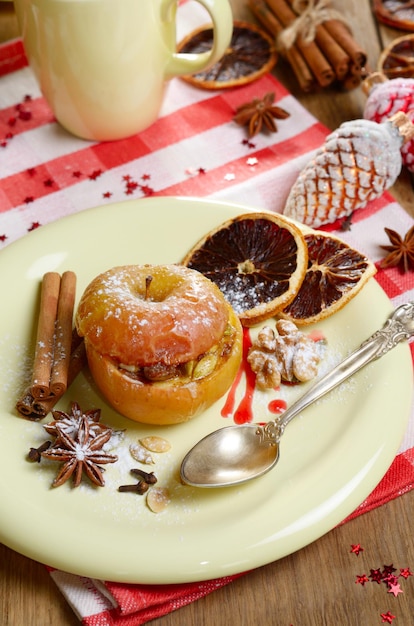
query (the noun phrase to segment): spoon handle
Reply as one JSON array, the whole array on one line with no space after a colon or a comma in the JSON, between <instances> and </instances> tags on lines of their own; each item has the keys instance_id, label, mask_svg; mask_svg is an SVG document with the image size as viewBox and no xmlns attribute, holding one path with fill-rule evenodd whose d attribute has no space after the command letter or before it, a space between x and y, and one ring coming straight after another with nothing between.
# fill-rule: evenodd
<instances>
[{"instance_id":1,"label":"spoon handle","mask_svg":"<svg viewBox=\"0 0 414 626\"><path fill-rule=\"evenodd\" d=\"M281 415L263 426L259 426L257 431L262 441L275 444L279 442L285 428L293 418L314 402L339 385L367 364L381 357L402 341L406 340L414 334L414 303L399 306L387 320L383 327L372 335L365 341L359 347L316 383Z\"/></svg>"}]
</instances>

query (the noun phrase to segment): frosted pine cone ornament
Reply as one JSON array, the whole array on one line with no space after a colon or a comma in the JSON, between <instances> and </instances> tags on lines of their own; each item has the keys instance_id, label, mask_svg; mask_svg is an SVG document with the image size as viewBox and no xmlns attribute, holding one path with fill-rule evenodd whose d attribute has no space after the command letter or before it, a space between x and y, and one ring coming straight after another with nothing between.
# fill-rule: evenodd
<instances>
[{"instance_id":1,"label":"frosted pine cone ornament","mask_svg":"<svg viewBox=\"0 0 414 626\"><path fill-rule=\"evenodd\" d=\"M364 90L368 97L365 106L363 116L366 119L379 123L384 121L399 111L406 113L410 120L414 122L414 79L408 78L398 78L389 80L382 74L378 72L371 74L363 83ZM412 172L414 172L414 138L403 144L401 151L403 164Z\"/></svg>"},{"instance_id":2,"label":"frosted pine cone ornament","mask_svg":"<svg viewBox=\"0 0 414 626\"><path fill-rule=\"evenodd\" d=\"M285 205L284 215L315 228L349 216L357 209L364 208L368 202L381 196L386 189L393 185L402 168L401 145L414 136L414 126L403 112L398 113L381 124L368 120L359 119L343 123L338 129L327 136L324 144L302 171L292 188Z\"/></svg>"}]
</instances>

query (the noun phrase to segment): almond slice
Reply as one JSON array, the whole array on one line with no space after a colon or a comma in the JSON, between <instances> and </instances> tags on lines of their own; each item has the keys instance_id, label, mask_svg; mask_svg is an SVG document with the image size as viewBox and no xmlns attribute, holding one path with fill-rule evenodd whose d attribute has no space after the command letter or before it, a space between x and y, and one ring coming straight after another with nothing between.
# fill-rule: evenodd
<instances>
[{"instance_id":1,"label":"almond slice","mask_svg":"<svg viewBox=\"0 0 414 626\"><path fill-rule=\"evenodd\" d=\"M168 452L171 448L171 444L165 439L161 437L157 436L148 436L139 440L139 443L145 448L151 452L162 453Z\"/></svg>"},{"instance_id":2,"label":"almond slice","mask_svg":"<svg viewBox=\"0 0 414 626\"><path fill-rule=\"evenodd\" d=\"M148 450L144 446L139 443L132 443L129 447L130 454L135 460L141 463L149 465L154 464L154 460L152 456Z\"/></svg>"},{"instance_id":3,"label":"almond slice","mask_svg":"<svg viewBox=\"0 0 414 626\"><path fill-rule=\"evenodd\" d=\"M151 511L155 513L159 513L163 511L169 504L171 500L169 492L167 488L155 487L150 490L147 495L146 501L148 506Z\"/></svg>"}]
</instances>

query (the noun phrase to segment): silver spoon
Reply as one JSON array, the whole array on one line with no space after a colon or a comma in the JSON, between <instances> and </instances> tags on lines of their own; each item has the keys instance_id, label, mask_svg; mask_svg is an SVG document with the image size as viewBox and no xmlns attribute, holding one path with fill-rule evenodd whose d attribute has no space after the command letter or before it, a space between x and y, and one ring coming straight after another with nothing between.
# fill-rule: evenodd
<instances>
[{"instance_id":1,"label":"silver spoon","mask_svg":"<svg viewBox=\"0 0 414 626\"><path fill-rule=\"evenodd\" d=\"M390 316L382 328L375 333L331 371L317 382L298 400L281 415L262 426L251 424L224 427L209 434L196 444L187 454L181 464L181 478L184 483L192 486L208 488L230 486L239 484L261 476L273 468L279 459L279 442L285 428L293 418L314 402L340 384L368 363L381 357L398 344L414 335L414 302L399 306Z\"/></svg>"}]
</instances>

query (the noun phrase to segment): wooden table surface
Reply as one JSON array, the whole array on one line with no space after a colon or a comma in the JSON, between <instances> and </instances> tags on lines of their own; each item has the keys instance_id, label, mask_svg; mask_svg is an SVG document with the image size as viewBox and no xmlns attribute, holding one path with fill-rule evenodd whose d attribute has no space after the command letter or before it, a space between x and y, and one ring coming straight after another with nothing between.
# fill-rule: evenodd
<instances>
[{"instance_id":1,"label":"wooden table surface","mask_svg":"<svg viewBox=\"0 0 414 626\"><path fill-rule=\"evenodd\" d=\"M397 568L410 567L414 571L413 515L414 507L414 490L333 530L312 544L287 557L256 570L204 598L162 618L152 621L151 626L191 626L195 624L221 626L236 624L240 626L372 626L382 623L381 613L392 612L394 626L412 626L414 622L414 577L407 579L402 586L404 592L395 597L381 584L355 584L357 576L391 564ZM42 565L26 558L0 544L0 625L7 626L74 626L79 622ZM288 67L281 61L274 73L309 111L329 128L334 129L343 121L361 117L365 99L361 89L348 92L325 90L317 94L302 94L290 75ZM381 48L404 33L380 26L373 18L368 0L349 0L339 4L352 26L355 38L364 46L368 54L370 69L375 69ZM414 216L412 177L404 170L392 191L401 204ZM18 35L17 23L10 2L0 2L0 42ZM244 0L231 0L235 17L254 21ZM353 544L360 544L364 550L358 556L350 551Z\"/></svg>"}]
</instances>

